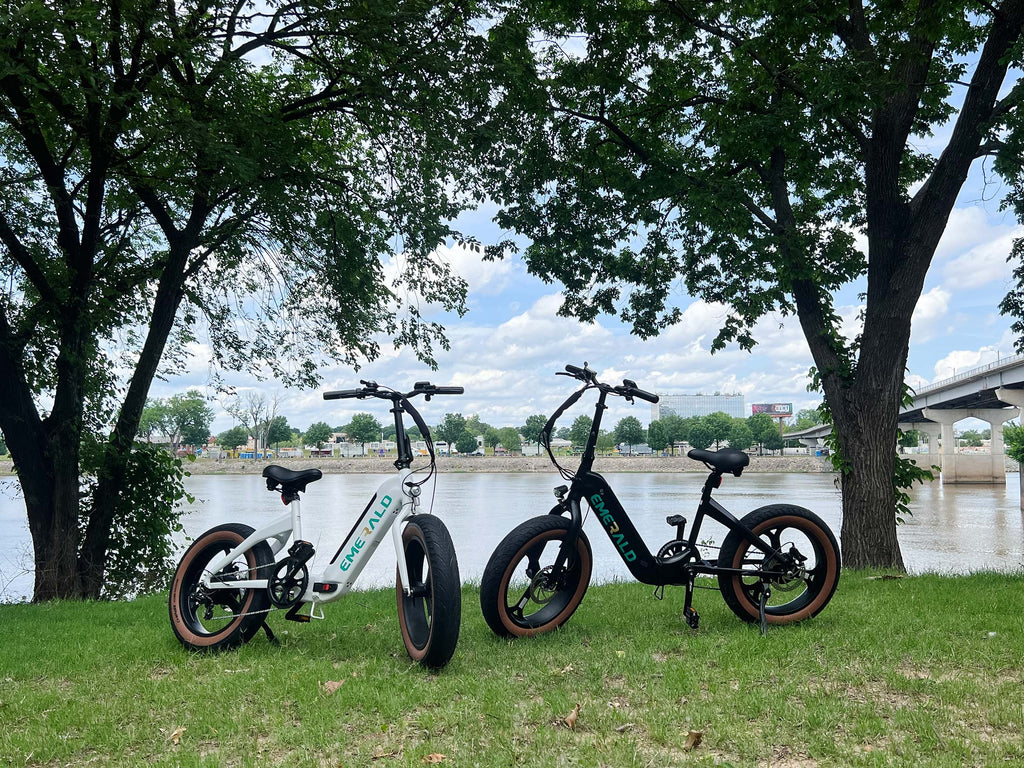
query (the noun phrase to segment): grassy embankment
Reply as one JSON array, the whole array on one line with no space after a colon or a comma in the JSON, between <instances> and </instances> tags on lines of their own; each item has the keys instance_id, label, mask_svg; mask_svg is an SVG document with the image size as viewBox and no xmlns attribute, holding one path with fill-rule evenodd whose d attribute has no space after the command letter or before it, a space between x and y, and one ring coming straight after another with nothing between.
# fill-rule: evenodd
<instances>
[{"instance_id":1,"label":"grassy embankment","mask_svg":"<svg viewBox=\"0 0 1024 768\"><path fill-rule=\"evenodd\" d=\"M462 635L455 659L435 675L409 663L401 646L392 592L359 593L327 608L327 620L303 626L273 619L283 645L272 647L262 635L239 651L207 656L185 653L173 639L161 596L128 603L0 606L0 765L323 766L373 765L528 766L995 766L1024 764L1024 577L1000 575L874 579L863 573L846 573L833 603L819 617L803 624L771 630L766 638L731 615L716 592L697 593L703 624L696 634L680 623L681 589L670 590L664 603L651 599L649 588L634 583L593 587L577 614L562 631L530 641L504 642L493 637L480 618L475 588L465 588ZM703 732L703 741L689 752L683 748L690 730ZM580 703L574 730L562 720Z\"/></svg>"}]
</instances>

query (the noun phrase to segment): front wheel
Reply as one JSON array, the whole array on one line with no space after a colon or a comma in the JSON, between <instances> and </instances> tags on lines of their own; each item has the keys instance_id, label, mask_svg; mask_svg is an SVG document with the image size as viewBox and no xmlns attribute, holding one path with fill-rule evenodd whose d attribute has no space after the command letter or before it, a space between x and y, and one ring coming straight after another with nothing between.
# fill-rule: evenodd
<instances>
[{"instance_id":1,"label":"front wheel","mask_svg":"<svg viewBox=\"0 0 1024 768\"><path fill-rule=\"evenodd\" d=\"M169 595L169 612L172 629L179 640L186 648L202 651L217 650L232 647L247 641L257 632L264 621L270 604L266 589L240 588L233 589L209 588L203 585L202 578L212 561L229 552L255 531L245 524L225 524L208 530L193 542L183 556L174 574ZM267 579L274 562L273 552L266 542L259 542L212 576L211 582L226 583L247 579Z\"/></svg>"},{"instance_id":2,"label":"front wheel","mask_svg":"<svg viewBox=\"0 0 1024 768\"><path fill-rule=\"evenodd\" d=\"M760 621L760 599L766 588L769 594L765 607L765 617L769 624L787 624L817 615L829 602L837 587L841 569L841 560L838 544L827 524L809 510L791 505L771 505L752 511L741 520L772 551L771 555L762 551L748 541L742 533L732 530L723 542L718 562L719 566L761 574L719 574L719 588L729 608L740 618L749 622Z\"/></svg>"},{"instance_id":3,"label":"front wheel","mask_svg":"<svg viewBox=\"0 0 1024 768\"><path fill-rule=\"evenodd\" d=\"M461 584L456 554L449 532L441 520L430 515L417 515L410 517L403 532L403 553L409 578L409 593L405 589L399 572L397 579L398 616L404 643L411 658L427 667L438 668L445 666L453 656L459 635L461 618Z\"/></svg>"},{"instance_id":4,"label":"front wheel","mask_svg":"<svg viewBox=\"0 0 1024 768\"><path fill-rule=\"evenodd\" d=\"M503 539L489 559L481 581L481 606L484 617L491 629L500 637L520 637L533 636L553 630L565 623L581 603L589 584L592 571L592 550L583 530L578 531L575 548L569 561L555 570L555 561L563 541L570 535L571 522L563 517L549 514L528 520L514 529Z\"/></svg>"}]
</instances>

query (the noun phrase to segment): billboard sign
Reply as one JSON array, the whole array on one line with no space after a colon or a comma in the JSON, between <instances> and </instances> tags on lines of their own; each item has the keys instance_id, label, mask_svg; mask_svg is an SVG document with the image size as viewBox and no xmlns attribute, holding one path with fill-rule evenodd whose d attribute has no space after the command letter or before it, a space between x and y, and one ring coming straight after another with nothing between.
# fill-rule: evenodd
<instances>
[{"instance_id":1,"label":"billboard sign","mask_svg":"<svg viewBox=\"0 0 1024 768\"><path fill-rule=\"evenodd\" d=\"M760 404L752 404L752 415L764 413L775 418L789 417L793 415L793 408L792 403L764 403Z\"/></svg>"}]
</instances>

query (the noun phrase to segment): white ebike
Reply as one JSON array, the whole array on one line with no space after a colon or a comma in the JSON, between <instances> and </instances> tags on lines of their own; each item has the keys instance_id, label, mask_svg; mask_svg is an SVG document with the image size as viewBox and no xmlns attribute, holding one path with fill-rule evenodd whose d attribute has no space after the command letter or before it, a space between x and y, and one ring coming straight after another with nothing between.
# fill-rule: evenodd
<instances>
[{"instance_id":1,"label":"white ebike","mask_svg":"<svg viewBox=\"0 0 1024 768\"><path fill-rule=\"evenodd\" d=\"M274 639L266 618L274 609L287 609L286 619L302 622L324 617L320 606L348 594L372 554L390 531L397 555L397 603L401 633L410 658L428 667L442 667L451 659L458 639L461 616L461 586L456 555L449 532L441 520L430 514L417 514L422 486L435 471L435 456L429 429L409 400L416 395L463 394L463 387L436 386L420 381L406 394L363 380L361 389L324 392L323 399L378 398L392 402L398 450L397 475L382 483L319 578L311 582L307 565L315 553L313 545L302 538L299 496L308 484L323 477L316 467L295 471L271 464L262 470L268 490L279 491L289 511L258 531L242 523L221 524L200 535L185 552L175 572L169 596L169 616L174 633L184 646L198 651L231 648L249 640L263 628ZM402 419L408 412L426 442L430 462L424 477L415 478L412 447ZM274 560L294 536L294 542L281 559ZM309 612L300 612L308 602Z\"/></svg>"}]
</instances>

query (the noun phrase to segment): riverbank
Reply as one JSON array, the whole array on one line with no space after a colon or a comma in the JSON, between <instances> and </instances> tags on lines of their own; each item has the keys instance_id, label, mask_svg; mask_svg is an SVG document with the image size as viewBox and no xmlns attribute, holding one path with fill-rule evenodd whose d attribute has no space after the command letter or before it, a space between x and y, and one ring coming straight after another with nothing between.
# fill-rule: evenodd
<instances>
[{"instance_id":1,"label":"riverbank","mask_svg":"<svg viewBox=\"0 0 1024 768\"><path fill-rule=\"evenodd\" d=\"M193 474L259 474L269 462L291 469L317 467L325 474L389 473L394 470L394 457L367 456L352 458L332 458L276 459L271 461L198 459L185 467ZM555 470L546 456L444 456L437 458L436 467L439 472L516 473L549 473ZM595 471L604 473L623 472L649 473L706 472L705 465L684 456L668 457L615 457L598 457L594 464ZM811 473L834 472L832 466L825 458L809 456L754 456L744 472L786 472ZM579 457L561 457L558 462L567 468L574 469L579 465Z\"/></svg>"}]
</instances>

